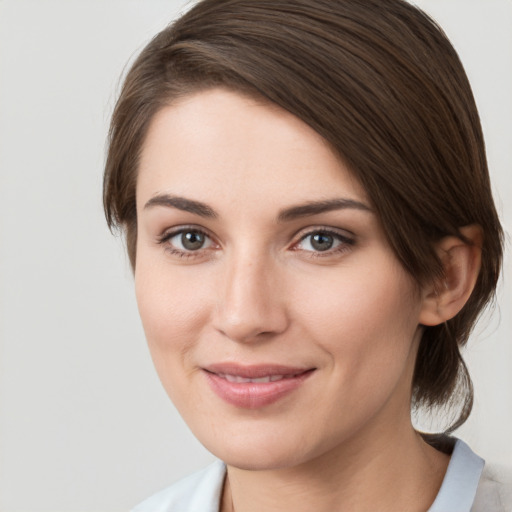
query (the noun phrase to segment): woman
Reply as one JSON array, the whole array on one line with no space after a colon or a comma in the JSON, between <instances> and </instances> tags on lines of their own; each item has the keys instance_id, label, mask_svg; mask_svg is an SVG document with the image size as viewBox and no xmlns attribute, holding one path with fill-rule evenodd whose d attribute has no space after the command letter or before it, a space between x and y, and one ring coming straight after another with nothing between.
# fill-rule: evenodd
<instances>
[{"instance_id":1,"label":"woman","mask_svg":"<svg viewBox=\"0 0 512 512\"><path fill-rule=\"evenodd\" d=\"M152 356L163 385L194 434L221 461L139 505L138 511L380 510L429 511L509 510L511 506L504 475L492 471L467 445L446 435L466 420L472 408L471 380L459 354L480 312L493 296L501 265L502 233L491 195L482 134L471 90L457 55L439 28L423 12L400 0L286 0L203 0L161 33L143 51L128 74L113 116L105 178L104 204L109 225L123 228L134 273L139 308ZM455 416L445 435L423 436L412 427L411 407L433 409L450 404Z\"/></svg>"}]
</instances>

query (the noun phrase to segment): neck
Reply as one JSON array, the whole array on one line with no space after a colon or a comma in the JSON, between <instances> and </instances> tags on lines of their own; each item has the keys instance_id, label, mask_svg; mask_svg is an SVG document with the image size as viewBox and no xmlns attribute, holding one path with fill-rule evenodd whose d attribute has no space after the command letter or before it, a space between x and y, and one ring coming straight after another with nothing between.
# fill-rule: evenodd
<instances>
[{"instance_id":1,"label":"neck","mask_svg":"<svg viewBox=\"0 0 512 512\"><path fill-rule=\"evenodd\" d=\"M443 479L449 458L428 445L414 430L409 420L404 427L384 434L376 432L358 434L355 438L314 459L295 467L256 471L243 470L229 466L223 495L222 512L278 512L288 511L301 512L305 511L328 512L335 510L367 511L376 510L383 512L400 510L417 511L426 511L434 501Z\"/></svg>"}]
</instances>

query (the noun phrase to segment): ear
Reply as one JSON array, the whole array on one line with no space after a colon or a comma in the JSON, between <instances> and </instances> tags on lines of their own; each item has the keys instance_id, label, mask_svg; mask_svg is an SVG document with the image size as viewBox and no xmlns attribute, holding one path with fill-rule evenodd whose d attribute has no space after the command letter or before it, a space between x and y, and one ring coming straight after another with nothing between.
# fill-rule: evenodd
<instances>
[{"instance_id":1,"label":"ear","mask_svg":"<svg viewBox=\"0 0 512 512\"><path fill-rule=\"evenodd\" d=\"M424 299L420 316L420 324L427 326L438 325L454 317L463 307L469 298L474 288L480 271L483 234L480 225L470 225L460 229L461 234L466 238L467 242L457 237L451 236L442 239L437 245L437 251L445 273L429 287L424 288Z\"/></svg>"}]
</instances>

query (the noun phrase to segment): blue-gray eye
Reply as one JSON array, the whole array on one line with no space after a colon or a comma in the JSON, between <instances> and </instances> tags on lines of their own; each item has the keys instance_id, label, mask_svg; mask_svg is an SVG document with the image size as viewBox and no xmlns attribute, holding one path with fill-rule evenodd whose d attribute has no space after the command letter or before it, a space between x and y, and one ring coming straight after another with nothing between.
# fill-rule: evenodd
<instances>
[{"instance_id":1,"label":"blue-gray eye","mask_svg":"<svg viewBox=\"0 0 512 512\"><path fill-rule=\"evenodd\" d=\"M185 231L181 233L181 243L184 249L188 250L193 251L200 249L204 246L205 242L205 238L206 238L204 234L196 231Z\"/></svg>"},{"instance_id":2,"label":"blue-gray eye","mask_svg":"<svg viewBox=\"0 0 512 512\"><path fill-rule=\"evenodd\" d=\"M345 245L352 245L352 241L348 238L340 234L332 232L319 230L311 232L302 238L297 246L301 250L313 252L325 252L339 247Z\"/></svg>"},{"instance_id":3,"label":"blue-gray eye","mask_svg":"<svg viewBox=\"0 0 512 512\"><path fill-rule=\"evenodd\" d=\"M202 249L207 249L213 245L211 238L201 231L193 229L184 229L174 233L164 236L160 243L167 243L172 247L179 251L190 252L198 251Z\"/></svg>"},{"instance_id":4,"label":"blue-gray eye","mask_svg":"<svg viewBox=\"0 0 512 512\"><path fill-rule=\"evenodd\" d=\"M331 249L334 244L334 238L332 235L325 233L317 233L310 236L310 241L311 247L318 251L325 251Z\"/></svg>"}]
</instances>

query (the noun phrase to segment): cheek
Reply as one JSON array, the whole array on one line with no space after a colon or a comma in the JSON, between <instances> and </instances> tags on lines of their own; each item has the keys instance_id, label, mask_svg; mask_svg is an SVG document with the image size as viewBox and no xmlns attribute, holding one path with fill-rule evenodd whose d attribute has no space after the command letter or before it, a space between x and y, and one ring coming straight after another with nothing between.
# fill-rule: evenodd
<instances>
[{"instance_id":1,"label":"cheek","mask_svg":"<svg viewBox=\"0 0 512 512\"><path fill-rule=\"evenodd\" d=\"M173 403L180 409L187 403L195 403L187 383L190 376L190 365L186 362L195 345L194 341L199 337L195 331L199 330L201 312L198 307L202 302L197 300L197 295L189 286L184 286L153 268L148 270L138 263L135 278L136 294L139 311L151 357L155 368L164 389Z\"/></svg>"},{"instance_id":2,"label":"cheek","mask_svg":"<svg viewBox=\"0 0 512 512\"><path fill-rule=\"evenodd\" d=\"M403 279L392 274L387 277L361 274L344 279L335 286L326 287L323 294L318 288L316 294L309 293L309 311L308 334L323 351L329 363L330 377L323 396L316 401L319 412L329 411L330 426L334 440L343 432L354 433L374 417L388 404L392 419L408 411L416 350L415 337L419 304L412 285L407 278Z\"/></svg>"},{"instance_id":3,"label":"cheek","mask_svg":"<svg viewBox=\"0 0 512 512\"><path fill-rule=\"evenodd\" d=\"M387 272L375 272L370 265L368 270L357 272L347 272L342 276L333 275L331 279L324 282L315 281L297 291L302 298L300 302L308 305L302 316L309 332L309 336L317 342L330 357L333 366L348 379L357 378L363 386L365 377L369 383L377 376L388 374L393 378L403 369L409 354L417 328L421 303L412 280L401 268L391 265L383 267Z\"/></svg>"},{"instance_id":4,"label":"cheek","mask_svg":"<svg viewBox=\"0 0 512 512\"><path fill-rule=\"evenodd\" d=\"M156 368L163 381L178 375L180 368L184 368L187 355L193 348L198 339L209 315L208 301L206 297L206 287L198 287L196 281L189 272L170 272L168 268L161 268L157 265L147 265L144 258L140 258L137 263L135 278L136 295L139 311L149 348Z\"/></svg>"}]
</instances>

